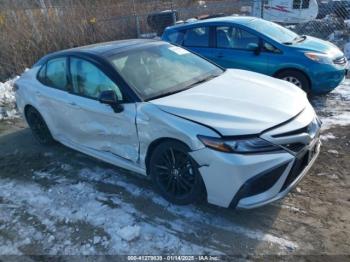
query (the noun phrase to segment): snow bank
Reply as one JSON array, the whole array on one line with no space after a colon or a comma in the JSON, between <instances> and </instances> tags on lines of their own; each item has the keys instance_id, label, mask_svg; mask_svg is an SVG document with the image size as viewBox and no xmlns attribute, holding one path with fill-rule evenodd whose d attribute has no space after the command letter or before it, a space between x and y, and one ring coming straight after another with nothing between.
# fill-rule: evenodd
<instances>
[{"instance_id":1,"label":"snow bank","mask_svg":"<svg viewBox=\"0 0 350 262\"><path fill-rule=\"evenodd\" d=\"M0 84L0 120L7 119L12 119L17 117L18 115L15 104L15 97L13 89L13 85L15 81L16 81L18 77L15 78L3 83L1 81Z\"/></svg>"}]
</instances>

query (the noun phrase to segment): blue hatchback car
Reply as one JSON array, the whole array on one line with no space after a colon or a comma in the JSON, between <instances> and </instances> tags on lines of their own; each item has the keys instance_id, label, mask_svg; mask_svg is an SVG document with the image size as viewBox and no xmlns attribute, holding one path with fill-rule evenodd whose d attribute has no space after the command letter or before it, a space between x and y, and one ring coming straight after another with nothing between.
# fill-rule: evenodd
<instances>
[{"instance_id":1,"label":"blue hatchback car","mask_svg":"<svg viewBox=\"0 0 350 262\"><path fill-rule=\"evenodd\" d=\"M238 68L257 72L289 81L301 88L306 92L320 94L329 92L338 86L346 76L348 62L342 51L331 43L311 36L299 35L275 23L253 17L222 17L176 25L166 28L161 39L182 46L226 68Z\"/></svg>"}]
</instances>

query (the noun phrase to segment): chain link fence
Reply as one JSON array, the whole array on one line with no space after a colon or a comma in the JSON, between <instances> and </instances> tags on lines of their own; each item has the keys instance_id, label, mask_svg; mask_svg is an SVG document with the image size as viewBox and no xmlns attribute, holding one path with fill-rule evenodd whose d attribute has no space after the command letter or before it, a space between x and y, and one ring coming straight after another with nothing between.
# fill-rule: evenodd
<instances>
[{"instance_id":1,"label":"chain link fence","mask_svg":"<svg viewBox=\"0 0 350 262\"><path fill-rule=\"evenodd\" d=\"M317 0L211 0L204 1L190 0L121 0L117 1L109 0L74 0L62 0L58 1L50 0L27 0L28 2L40 4L23 4L27 1L20 1L12 0L5 6L0 6L0 80L21 72L25 68L31 66L35 61L46 53L62 49L99 42L130 38L152 38L160 35L166 26L193 18L202 19L209 17L229 15L246 15L259 17L282 24L299 34L314 36L334 43L343 49L349 49L346 53L350 59L350 1L344 0L321 2ZM159 12L163 12L163 18L159 18Z\"/></svg>"}]
</instances>

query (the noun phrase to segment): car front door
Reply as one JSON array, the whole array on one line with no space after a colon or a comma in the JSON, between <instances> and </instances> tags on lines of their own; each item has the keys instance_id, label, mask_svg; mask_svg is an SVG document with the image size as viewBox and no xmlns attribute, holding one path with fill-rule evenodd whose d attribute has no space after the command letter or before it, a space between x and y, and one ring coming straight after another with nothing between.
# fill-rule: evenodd
<instances>
[{"instance_id":1,"label":"car front door","mask_svg":"<svg viewBox=\"0 0 350 262\"><path fill-rule=\"evenodd\" d=\"M70 135L70 141L78 145L87 149L110 153L118 157L135 162L138 160L138 154L139 144L135 122L136 112L136 103L126 103L123 93L119 86L113 81L95 64L91 61L76 57L70 57L70 74L72 91L67 100L70 114L69 118L71 130L67 131ZM98 99L102 91L108 90L113 90L117 97L123 108L122 112L115 112L111 106L100 103Z\"/></svg>"},{"instance_id":2,"label":"car front door","mask_svg":"<svg viewBox=\"0 0 350 262\"><path fill-rule=\"evenodd\" d=\"M213 56L212 60L223 67L228 68L235 68L253 71L261 73L266 73L267 65L267 58L265 53L260 51L261 43L261 39L257 36L247 31L237 27L224 25L222 26L217 26L215 30L216 45L213 51Z\"/></svg>"}]
</instances>

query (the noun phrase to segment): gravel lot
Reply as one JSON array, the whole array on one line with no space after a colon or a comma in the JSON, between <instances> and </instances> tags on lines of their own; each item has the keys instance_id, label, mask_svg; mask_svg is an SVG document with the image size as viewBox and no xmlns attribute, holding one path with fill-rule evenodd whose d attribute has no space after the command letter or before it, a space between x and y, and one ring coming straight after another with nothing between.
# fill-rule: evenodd
<instances>
[{"instance_id":1,"label":"gravel lot","mask_svg":"<svg viewBox=\"0 0 350 262\"><path fill-rule=\"evenodd\" d=\"M350 255L350 106L350 82L346 82L335 91L324 97L315 97L311 99L324 123L322 135L323 147L317 163L294 191L281 201L258 209L246 211L219 208L208 204L202 204L180 207L169 204L153 192L150 183L147 179L96 160L60 145L45 147L37 145L23 120L13 117L0 121L0 255L37 255L44 254L57 255L142 254L180 254L271 255L291 254L296 255Z\"/></svg>"}]
</instances>

